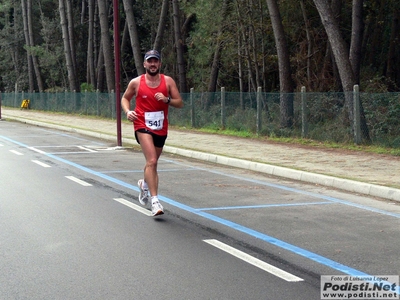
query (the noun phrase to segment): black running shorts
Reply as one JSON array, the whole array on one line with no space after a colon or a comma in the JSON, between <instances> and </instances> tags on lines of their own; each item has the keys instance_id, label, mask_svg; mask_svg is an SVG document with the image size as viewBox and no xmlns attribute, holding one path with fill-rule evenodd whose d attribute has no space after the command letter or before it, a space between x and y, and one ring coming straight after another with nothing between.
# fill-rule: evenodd
<instances>
[{"instance_id":1,"label":"black running shorts","mask_svg":"<svg viewBox=\"0 0 400 300\"><path fill-rule=\"evenodd\" d=\"M165 142L167 138L167 136L162 136L155 134L152 132L146 129L139 129L135 131L135 137L136 141L140 144L139 140L137 136L137 132L145 133L150 134L153 138L153 142L155 147L162 148L165 144Z\"/></svg>"}]
</instances>

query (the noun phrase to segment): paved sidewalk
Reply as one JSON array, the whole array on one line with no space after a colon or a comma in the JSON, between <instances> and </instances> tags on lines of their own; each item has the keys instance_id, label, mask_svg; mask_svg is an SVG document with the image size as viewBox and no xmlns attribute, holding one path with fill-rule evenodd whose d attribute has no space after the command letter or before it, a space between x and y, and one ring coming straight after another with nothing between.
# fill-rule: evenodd
<instances>
[{"instance_id":1,"label":"paved sidewalk","mask_svg":"<svg viewBox=\"0 0 400 300\"><path fill-rule=\"evenodd\" d=\"M277 143L252 139L200 133L189 131L170 129L167 141L164 151L188 157L231 166L248 169L268 174L336 188L391 200L400 201L400 157L372 154L361 152L336 149L318 149L320 148ZM3 120L13 119L30 124L77 132L105 139L117 144L117 128L115 120L105 120L92 117L40 112L32 110L11 109L2 107L1 115ZM131 146L138 147L133 135L132 123L122 122L122 136L123 146Z\"/></svg>"}]
</instances>

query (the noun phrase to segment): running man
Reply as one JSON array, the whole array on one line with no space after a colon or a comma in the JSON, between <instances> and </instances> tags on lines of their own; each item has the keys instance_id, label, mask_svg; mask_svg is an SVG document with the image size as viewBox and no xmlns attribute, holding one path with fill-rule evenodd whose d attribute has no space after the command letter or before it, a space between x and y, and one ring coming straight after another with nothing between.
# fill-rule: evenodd
<instances>
[{"instance_id":1,"label":"running man","mask_svg":"<svg viewBox=\"0 0 400 300\"><path fill-rule=\"evenodd\" d=\"M128 119L133 123L135 136L136 140L140 145L146 161L144 169L144 178L138 181L139 191L139 202L143 205L147 205L150 197L152 215L156 216L164 213L163 208L158 199L158 180L157 164L167 137L168 129L168 111L169 105L178 108L183 107L183 102L175 81L170 77L160 73L161 59L159 52L156 50L149 50L144 57L144 66L146 73L131 80L121 100L121 105ZM136 105L134 110L130 110L130 101L135 96L136 98Z\"/></svg>"}]
</instances>

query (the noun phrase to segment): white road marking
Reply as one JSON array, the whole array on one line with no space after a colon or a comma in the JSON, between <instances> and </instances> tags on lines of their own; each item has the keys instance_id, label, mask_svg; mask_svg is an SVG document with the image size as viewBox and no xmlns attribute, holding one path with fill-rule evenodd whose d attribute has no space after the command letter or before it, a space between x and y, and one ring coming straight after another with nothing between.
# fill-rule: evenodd
<instances>
[{"instance_id":1,"label":"white road marking","mask_svg":"<svg viewBox=\"0 0 400 300\"><path fill-rule=\"evenodd\" d=\"M114 198L114 200L137 211L144 214L148 216L152 216L150 211L141 206L134 204L133 203L122 198Z\"/></svg>"},{"instance_id":2,"label":"white road marking","mask_svg":"<svg viewBox=\"0 0 400 300\"><path fill-rule=\"evenodd\" d=\"M37 160L33 160L31 161L43 167L47 168L51 167L51 166Z\"/></svg>"},{"instance_id":3,"label":"white road marking","mask_svg":"<svg viewBox=\"0 0 400 300\"><path fill-rule=\"evenodd\" d=\"M32 150L41 154L45 154L47 153L34 147L28 147L28 149Z\"/></svg>"},{"instance_id":4,"label":"white road marking","mask_svg":"<svg viewBox=\"0 0 400 300\"><path fill-rule=\"evenodd\" d=\"M286 281L291 282L296 282L303 281L303 279L296 276L278 268L256 258L239 250L232 247L217 240L213 239L208 239L203 241L242 260L259 268Z\"/></svg>"},{"instance_id":5,"label":"white road marking","mask_svg":"<svg viewBox=\"0 0 400 300\"><path fill-rule=\"evenodd\" d=\"M87 151L96 153L97 151L87 148L83 146L76 146L79 148L83 150L86 150Z\"/></svg>"},{"instance_id":6,"label":"white road marking","mask_svg":"<svg viewBox=\"0 0 400 300\"><path fill-rule=\"evenodd\" d=\"M92 186L92 184L88 183L73 176L65 176L66 178L71 180L82 185L83 186Z\"/></svg>"},{"instance_id":7,"label":"white road marking","mask_svg":"<svg viewBox=\"0 0 400 300\"><path fill-rule=\"evenodd\" d=\"M15 150L11 150L9 151L17 155L24 155L24 154L19 152Z\"/></svg>"}]
</instances>

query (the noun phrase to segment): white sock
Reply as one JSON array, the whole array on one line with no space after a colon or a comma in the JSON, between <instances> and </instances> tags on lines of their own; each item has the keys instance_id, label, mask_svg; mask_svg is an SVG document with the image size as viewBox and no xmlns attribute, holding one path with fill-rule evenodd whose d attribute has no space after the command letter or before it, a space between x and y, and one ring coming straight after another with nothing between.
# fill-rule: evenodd
<instances>
[{"instance_id":1,"label":"white sock","mask_svg":"<svg viewBox=\"0 0 400 300\"><path fill-rule=\"evenodd\" d=\"M158 201L158 196L156 195L157 196L153 196L152 195L151 200L152 205L154 202L158 202L159 200Z\"/></svg>"},{"instance_id":2,"label":"white sock","mask_svg":"<svg viewBox=\"0 0 400 300\"><path fill-rule=\"evenodd\" d=\"M148 189L148 186L144 179L143 180L142 188L144 189Z\"/></svg>"}]
</instances>

